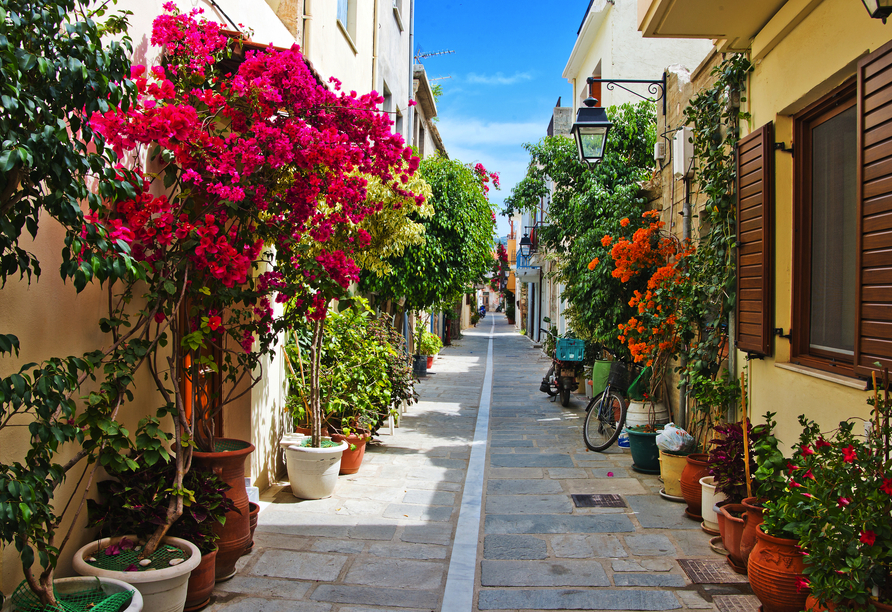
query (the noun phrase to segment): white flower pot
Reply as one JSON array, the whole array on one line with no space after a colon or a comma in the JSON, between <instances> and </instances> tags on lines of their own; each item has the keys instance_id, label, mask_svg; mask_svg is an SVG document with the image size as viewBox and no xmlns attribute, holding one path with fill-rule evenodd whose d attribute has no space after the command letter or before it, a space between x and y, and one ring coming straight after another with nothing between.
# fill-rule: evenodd
<instances>
[{"instance_id":1,"label":"white flower pot","mask_svg":"<svg viewBox=\"0 0 892 612\"><path fill-rule=\"evenodd\" d=\"M288 475L294 497L302 499L321 499L331 496L337 483L342 453L349 447L346 442L342 442L337 446L322 448L305 447L294 445L290 446L285 450Z\"/></svg>"},{"instance_id":2,"label":"white flower pot","mask_svg":"<svg viewBox=\"0 0 892 612\"><path fill-rule=\"evenodd\" d=\"M630 427L650 424L650 412L651 406L650 402L631 401L628 406L625 426ZM670 422L669 412L665 403L657 402L654 406L654 425L664 425Z\"/></svg>"},{"instance_id":3,"label":"white flower pot","mask_svg":"<svg viewBox=\"0 0 892 612\"><path fill-rule=\"evenodd\" d=\"M144 608L144 603L141 593L132 585L126 582L108 577L76 576L77 577L59 578L54 580L54 588L58 596L63 596L69 593L81 592L95 587L98 581L100 587L106 594L111 595L124 591L133 593L130 605L121 612L142 612ZM16 612L10 597L5 603L0 611L5 612Z\"/></svg>"},{"instance_id":4,"label":"white flower pot","mask_svg":"<svg viewBox=\"0 0 892 612\"><path fill-rule=\"evenodd\" d=\"M702 488L701 503L701 514L703 518L703 525L705 529L718 532L719 528L717 514L715 510L715 505L720 502L726 499L726 494L717 494L713 476L705 476L699 480Z\"/></svg>"},{"instance_id":5,"label":"white flower pot","mask_svg":"<svg viewBox=\"0 0 892 612\"><path fill-rule=\"evenodd\" d=\"M168 544L189 552L189 557L178 565L158 570L129 572L103 569L92 566L85 560L100 551L126 537L136 542L136 536L129 535L93 541L78 550L73 557L73 569L83 576L96 576L116 579L133 585L142 595L146 612L182 612L185 604L189 576L194 568L200 563L201 555L197 547L187 540L171 537L164 537L161 545Z\"/></svg>"}]
</instances>

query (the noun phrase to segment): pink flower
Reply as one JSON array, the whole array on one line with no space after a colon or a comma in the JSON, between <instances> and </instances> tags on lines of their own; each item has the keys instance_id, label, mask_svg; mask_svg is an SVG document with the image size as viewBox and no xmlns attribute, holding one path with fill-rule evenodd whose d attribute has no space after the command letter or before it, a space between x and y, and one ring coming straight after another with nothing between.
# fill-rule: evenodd
<instances>
[{"instance_id":1,"label":"pink flower","mask_svg":"<svg viewBox=\"0 0 892 612\"><path fill-rule=\"evenodd\" d=\"M848 506L851 502L852 501L848 498L844 497L840 497L838 501L838 507L844 507Z\"/></svg>"},{"instance_id":2,"label":"pink flower","mask_svg":"<svg viewBox=\"0 0 892 612\"><path fill-rule=\"evenodd\" d=\"M410 99L408 102L408 106L411 107L413 107L417 105L417 103L414 99Z\"/></svg>"},{"instance_id":3,"label":"pink flower","mask_svg":"<svg viewBox=\"0 0 892 612\"><path fill-rule=\"evenodd\" d=\"M607 472L607 476L609 477L613 477L614 475L614 473L612 472Z\"/></svg>"},{"instance_id":4,"label":"pink flower","mask_svg":"<svg viewBox=\"0 0 892 612\"><path fill-rule=\"evenodd\" d=\"M810 583L808 579L804 577L798 577L796 583L797 592L800 592L809 588L810 587Z\"/></svg>"},{"instance_id":5,"label":"pink flower","mask_svg":"<svg viewBox=\"0 0 892 612\"><path fill-rule=\"evenodd\" d=\"M874 545L876 538L876 534L871 530L865 530L867 531L862 531L859 538L860 542L864 543L870 546Z\"/></svg>"},{"instance_id":6,"label":"pink flower","mask_svg":"<svg viewBox=\"0 0 892 612\"><path fill-rule=\"evenodd\" d=\"M846 463L853 463L856 458L856 452L853 446L849 445L848 447L842 449L843 458Z\"/></svg>"}]
</instances>

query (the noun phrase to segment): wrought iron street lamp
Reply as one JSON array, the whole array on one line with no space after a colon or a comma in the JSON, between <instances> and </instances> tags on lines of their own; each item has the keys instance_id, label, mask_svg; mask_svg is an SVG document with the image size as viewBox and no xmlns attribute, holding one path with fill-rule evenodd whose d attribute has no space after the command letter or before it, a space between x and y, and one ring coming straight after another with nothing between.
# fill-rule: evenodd
<instances>
[{"instance_id":1,"label":"wrought iron street lamp","mask_svg":"<svg viewBox=\"0 0 892 612\"><path fill-rule=\"evenodd\" d=\"M884 24L892 12L892 0L862 0L871 17L881 19Z\"/></svg>"},{"instance_id":2,"label":"wrought iron street lamp","mask_svg":"<svg viewBox=\"0 0 892 612\"><path fill-rule=\"evenodd\" d=\"M528 233L524 233L523 237L521 239L518 247L518 251L522 257L528 258L532 254L533 250L533 244L531 239Z\"/></svg>"},{"instance_id":3,"label":"wrought iron street lamp","mask_svg":"<svg viewBox=\"0 0 892 612\"><path fill-rule=\"evenodd\" d=\"M576 122L572 125L571 132L575 139L580 160L593 165L601 161L603 157L608 133L613 124L609 120L603 107L596 106L597 100L590 96L584 102L586 108L580 108L577 112Z\"/></svg>"}]
</instances>

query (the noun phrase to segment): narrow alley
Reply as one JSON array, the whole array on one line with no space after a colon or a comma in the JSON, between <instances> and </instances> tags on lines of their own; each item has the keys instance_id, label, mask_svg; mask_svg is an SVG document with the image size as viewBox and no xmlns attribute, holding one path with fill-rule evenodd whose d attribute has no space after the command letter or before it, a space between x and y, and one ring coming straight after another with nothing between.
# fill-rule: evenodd
<instances>
[{"instance_id":1,"label":"narrow alley","mask_svg":"<svg viewBox=\"0 0 892 612\"><path fill-rule=\"evenodd\" d=\"M587 453L580 437L585 396L575 395L566 409L537 390L549 363L545 356L499 314L490 314L453 346L446 348L420 386L421 402L411 407L392 436L383 428L356 475L342 476L332 498L303 502L292 496L286 482L263 493L253 550L240 559L237 576L216 586L213 612L323 612L519 610L757 610L758 604L744 578L732 573L723 558L710 549L709 536L683 514L684 506L661 499L659 477L632 472L628 451L615 447L606 453ZM576 507L573 494L602 494L609 507Z\"/></svg>"}]
</instances>

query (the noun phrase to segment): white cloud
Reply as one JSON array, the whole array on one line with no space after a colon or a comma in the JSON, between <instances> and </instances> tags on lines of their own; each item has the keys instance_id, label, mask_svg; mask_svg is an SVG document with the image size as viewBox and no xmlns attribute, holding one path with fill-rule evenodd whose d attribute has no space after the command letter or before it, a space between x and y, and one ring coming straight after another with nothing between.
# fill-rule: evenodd
<instances>
[{"instance_id":1,"label":"white cloud","mask_svg":"<svg viewBox=\"0 0 892 612\"><path fill-rule=\"evenodd\" d=\"M469 73L465 80L470 83L476 84L493 85L511 85L519 82L531 80L534 77L529 72L518 72L511 76L505 76L502 72L498 72L492 75L488 75L473 73Z\"/></svg>"}]
</instances>

